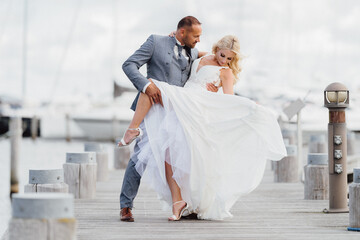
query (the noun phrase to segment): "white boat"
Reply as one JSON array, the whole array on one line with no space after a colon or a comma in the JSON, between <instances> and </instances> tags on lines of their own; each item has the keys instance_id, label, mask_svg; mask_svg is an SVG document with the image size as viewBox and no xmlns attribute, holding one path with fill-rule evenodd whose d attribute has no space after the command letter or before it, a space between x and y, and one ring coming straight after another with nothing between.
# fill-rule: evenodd
<instances>
[{"instance_id":1,"label":"white boat","mask_svg":"<svg viewBox=\"0 0 360 240\"><path fill-rule=\"evenodd\" d=\"M122 136L128 126L129 125L134 113L130 108L131 104L137 93L135 92L125 92L118 98L114 102L110 104L95 106L92 108L85 111L76 113L71 115L70 117L79 127L82 130L85 137L91 140L111 140L115 141L118 137Z\"/></svg>"}]
</instances>

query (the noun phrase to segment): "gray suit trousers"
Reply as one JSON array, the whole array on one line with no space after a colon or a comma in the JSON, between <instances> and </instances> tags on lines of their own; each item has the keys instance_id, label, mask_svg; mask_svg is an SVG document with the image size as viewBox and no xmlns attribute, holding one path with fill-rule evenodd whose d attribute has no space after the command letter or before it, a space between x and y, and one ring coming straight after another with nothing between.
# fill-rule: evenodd
<instances>
[{"instance_id":1,"label":"gray suit trousers","mask_svg":"<svg viewBox=\"0 0 360 240\"><path fill-rule=\"evenodd\" d=\"M140 174L136 171L135 166L138 160L137 156L140 152L140 147L139 149L138 143L141 141L146 141L143 139L147 139L145 125L143 121L140 125L140 127L143 131L143 135L142 139L137 139L134 149L134 151L130 159L124 176L123 183L120 195L120 208L128 207L131 208L133 207L133 201L137 194L140 183L141 178Z\"/></svg>"}]
</instances>

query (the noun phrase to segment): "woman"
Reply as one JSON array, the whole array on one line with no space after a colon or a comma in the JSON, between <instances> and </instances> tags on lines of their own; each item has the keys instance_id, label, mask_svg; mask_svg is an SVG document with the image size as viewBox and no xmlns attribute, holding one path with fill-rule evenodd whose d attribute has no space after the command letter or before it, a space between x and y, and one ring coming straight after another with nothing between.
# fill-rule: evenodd
<instances>
[{"instance_id":1,"label":"woman","mask_svg":"<svg viewBox=\"0 0 360 240\"><path fill-rule=\"evenodd\" d=\"M199 219L221 219L232 216L229 210L240 196L253 190L259 183L262 177L267 159L278 160L282 159L286 154L279 126L275 118L270 111L248 99L233 95L233 87L241 70L239 66L240 56L240 48L238 39L234 36L229 35L224 37L214 45L212 50L213 54L207 55L195 61L192 66L191 75L184 88L173 86L166 83L154 80L154 82L161 91L163 106L157 104L152 106L147 95L141 94L137 106L134 117L119 146L127 145L143 134L139 126L144 119L148 140L145 144L138 143L141 150L136 167L140 175L144 174L143 179L147 179L167 206L172 206L173 215L168 219L172 221L179 220L185 211L197 213ZM218 87L222 87L224 94L213 93L206 90L208 83L213 83Z\"/></svg>"}]
</instances>

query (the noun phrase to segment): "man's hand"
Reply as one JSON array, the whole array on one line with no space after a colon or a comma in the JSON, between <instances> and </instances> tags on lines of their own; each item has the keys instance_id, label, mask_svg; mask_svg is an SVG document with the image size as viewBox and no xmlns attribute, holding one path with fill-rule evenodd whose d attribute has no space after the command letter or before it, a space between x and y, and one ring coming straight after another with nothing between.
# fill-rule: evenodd
<instances>
[{"instance_id":1,"label":"man's hand","mask_svg":"<svg viewBox=\"0 0 360 240\"><path fill-rule=\"evenodd\" d=\"M212 83L207 83L206 86L208 91L215 92L219 91L218 90L218 88Z\"/></svg>"},{"instance_id":2,"label":"man's hand","mask_svg":"<svg viewBox=\"0 0 360 240\"><path fill-rule=\"evenodd\" d=\"M148 96L150 100L152 105L156 103L160 103L163 106L162 100L161 93L160 89L155 85L151 79L148 80L152 83L147 87L145 92L147 96Z\"/></svg>"}]
</instances>

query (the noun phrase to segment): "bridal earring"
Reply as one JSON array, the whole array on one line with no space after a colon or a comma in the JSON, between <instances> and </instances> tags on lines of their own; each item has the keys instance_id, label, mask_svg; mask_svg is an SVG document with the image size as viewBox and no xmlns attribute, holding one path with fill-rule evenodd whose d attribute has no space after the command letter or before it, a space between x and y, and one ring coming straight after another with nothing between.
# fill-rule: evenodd
<instances>
[{"instance_id":1,"label":"bridal earring","mask_svg":"<svg viewBox=\"0 0 360 240\"><path fill-rule=\"evenodd\" d=\"M129 128L125 131L124 135L118 144L118 147L122 147L130 145L135 139L142 136L143 134L143 132L141 128ZM139 132L139 134L134 137L127 143L125 142L124 137L126 133L129 130L135 130ZM121 143L122 145L119 144Z\"/></svg>"},{"instance_id":2,"label":"bridal earring","mask_svg":"<svg viewBox=\"0 0 360 240\"><path fill-rule=\"evenodd\" d=\"M187 211L188 209L188 205L185 201L181 200L181 201L174 202L173 205L173 206L178 203L185 202L185 205L181 210L178 216L173 215L167 219L170 221L178 221L180 220L182 216L186 209Z\"/></svg>"}]
</instances>

